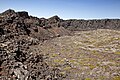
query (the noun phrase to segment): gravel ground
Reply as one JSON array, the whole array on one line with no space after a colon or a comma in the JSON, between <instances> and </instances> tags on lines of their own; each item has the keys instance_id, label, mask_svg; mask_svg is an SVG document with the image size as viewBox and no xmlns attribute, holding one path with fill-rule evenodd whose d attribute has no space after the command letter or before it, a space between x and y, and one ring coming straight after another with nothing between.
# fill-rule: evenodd
<instances>
[{"instance_id":1,"label":"gravel ground","mask_svg":"<svg viewBox=\"0 0 120 80\"><path fill-rule=\"evenodd\" d=\"M67 76L65 80L120 80L120 31L115 30L103 29L97 29L99 30L87 31L79 31L75 32L74 36L64 36L60 37L50 40L44 42L43 44L30 47L31 51L36 52L40 52L40 54L44 54L48 56L49 58L49 60L47 60L48 64L53 67L56 66L61 70L61 74L62 74L65 76Z\"/></svg>"}]
</instances>

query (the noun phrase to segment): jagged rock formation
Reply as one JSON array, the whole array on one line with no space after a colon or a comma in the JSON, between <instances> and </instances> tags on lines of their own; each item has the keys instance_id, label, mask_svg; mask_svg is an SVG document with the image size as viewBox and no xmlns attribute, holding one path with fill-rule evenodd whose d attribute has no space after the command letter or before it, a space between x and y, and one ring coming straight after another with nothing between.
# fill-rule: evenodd
<instances>
[{"instance_id":1,"label":"jagged rock formation","mask_svg":"<svg viewBox=\"0 0 120 80\"><path fill-rule=\"evenodd\" d=\"M69 31L66 30L62 27L63 28L59 27L58 26L58 21L59 23L61 19L58 18L60 17L55 16L49 19L40 19L36 17L29 16L27 12L23 11L24 12L14 12L16 11L9 9L11 10L8 10L2 13L0 17L0 20L1 24L0 22L1 29L0 29L2 33L2 34L11 33L9 34L13 33L17 35L17 34L20 35L18 34L23 35L28 35L32 37L37 38L42 40L43 39L48 39L52 37L54 37L58 35L64 35L69 34Z\"/></svg>"},{"instance_id":2,"label":"jagged rock formation","mask_svg":"<svg viewBox=\"0 0 120 80\"><path fill-rule=\"evenodd\" d=\"M63 20L65 21L61 22L61 26L62 26L69 29L74 31L75 30L87 30L100 29L120 29L120 19L102 19L100 20Z\"/></svg>"},{"instance_id":3,"label":"jagged rock formation","mask_svg":"<svg viewBox=\"0 0 120 80\"><path fill-rule=\"evenodd\" d=\"M54 17L49 20L45 19L40 19L36 17L29 16L27 12L24 11L20 12L16 12L13 10L10 9L0 14L0 79L5 80L11 79L16 80L14 79L25 80L29 80L38 79L36 80L44 79L48 80L59 79L59 80L63 79L62 74L60 74L60 70L56 67L53 68L49 66L45 60L47 58L45 58L46 56L42 54L36 53L31 52L29 48L31 46L41 44L41 40L42 41L56 37L58 37L64 35L69 35L70 33L69 31L62 27L54 26L57 24L58 18L54 18ZM55 25L50 25L49 22L54 22L50 24L54 24Z\"/></svg>"}]
</instances>

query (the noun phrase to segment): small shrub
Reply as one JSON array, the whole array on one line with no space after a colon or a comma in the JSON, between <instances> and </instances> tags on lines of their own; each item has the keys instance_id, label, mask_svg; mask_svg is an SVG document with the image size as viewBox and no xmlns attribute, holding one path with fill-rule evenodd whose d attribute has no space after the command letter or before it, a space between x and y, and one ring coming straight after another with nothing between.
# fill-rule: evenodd
<instances>
[{"instance_id":1,"label":"small shrub","mask_svg":"<svg viewBox=\"0 0 120 80\"><path fill-rule=\"evenodd\" d=\"M120 52L116 52L114 53L120 55Z\"/></svg>"}]
</instances>

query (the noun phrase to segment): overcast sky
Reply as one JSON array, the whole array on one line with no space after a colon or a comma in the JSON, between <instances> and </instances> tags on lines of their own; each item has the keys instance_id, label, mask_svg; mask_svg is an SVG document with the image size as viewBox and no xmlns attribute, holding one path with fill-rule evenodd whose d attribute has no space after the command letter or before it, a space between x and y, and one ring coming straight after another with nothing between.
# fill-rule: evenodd
<instances>
[{"instance_id":1,"label":"overcast sky","mask_svg":"<svg viewBox=\"0 0 120 80\"><path fill-rule=\"evenodd\" d=\"M57 15L63 19L95 19L112 18L120 18L120 0L0 0L0 13L8 9L14 9L16 11L28 11L30 15L36 16L39 17L43 17L48 18L52 16Z\"/></svg>"}]
</instances>

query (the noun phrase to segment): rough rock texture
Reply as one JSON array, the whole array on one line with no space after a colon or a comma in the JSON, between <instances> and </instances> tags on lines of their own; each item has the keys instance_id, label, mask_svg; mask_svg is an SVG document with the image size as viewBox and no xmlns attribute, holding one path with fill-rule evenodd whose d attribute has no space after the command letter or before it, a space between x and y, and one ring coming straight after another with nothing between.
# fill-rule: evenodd
<instances>
[{"instance_id":1,"label":"rough rock texture","mask_svg":"<svg viewBox=\"0 0 120 80\"><path fill-rule=\"evenodd\" d=\"M29 48L30 46L34 46L40 44L45 40L52 39L50 38L58 37L64 35L70 35L70 32L62 27L47 25L47 21L49 22L53 20L54 24L56 24L58 20L55 18L51 19L50 21L46 19L38 19L40 18L29 16L27 12L24 11L20 12L16 12L13 10L10 9L0 14L0 80L17 80L15 79L22 80L40 80L44 79L49 80L61 80L64 78L60 72L60 71L61 70L56 67L52 67L48 65L46 59L46 55L40 54L39 52L37 53L33 53ZM43 21L45 20L45 22Z\"/></svg>"},{"instance_id":2,"label":"rough rock texture","mask_svg":"<svg viewBox=\"0 0 120 80\"><path fill-rule=\"evenodd\" d=\"M63 23L62 21L60 25L73 31L76 30L87 30L100 29L120 29L120 19L102 19L100 20L64 20Z\"/></svg>"}]
</instances>

